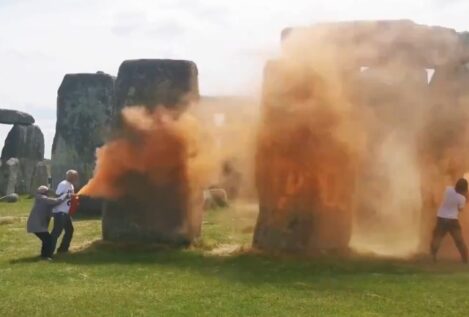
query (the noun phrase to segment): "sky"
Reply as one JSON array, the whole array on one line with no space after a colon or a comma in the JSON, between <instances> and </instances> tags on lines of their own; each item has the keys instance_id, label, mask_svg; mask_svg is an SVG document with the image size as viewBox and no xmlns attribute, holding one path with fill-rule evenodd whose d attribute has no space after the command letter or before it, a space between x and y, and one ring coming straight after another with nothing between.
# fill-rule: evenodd
<instances>
[{"instance_id":1,"label":"sky","mask_svg":"<svg viewBox=\"0 0 469 317\"><path fill-rule=\"evenodd\" d=\"M32 114L45 135L46 150L45 155L49 159L55 129L57 89L66 73L94 73L99 70L116 76L119 65L126 59L155 58L189 59L198 65L201 95L256 95L259 90L263 66L266 60L279 53L280 32L286 26L311 24L328 21L391 19L410 19L418 23L450 27L460 31L469 30L469 0L396 0L392 1L366 0L238 0L234 1L216 0L80 0L0 0L0 108L16 109ZM10 126L0 124L0 145L4 142Z\"/></svg>"}]
</instances>

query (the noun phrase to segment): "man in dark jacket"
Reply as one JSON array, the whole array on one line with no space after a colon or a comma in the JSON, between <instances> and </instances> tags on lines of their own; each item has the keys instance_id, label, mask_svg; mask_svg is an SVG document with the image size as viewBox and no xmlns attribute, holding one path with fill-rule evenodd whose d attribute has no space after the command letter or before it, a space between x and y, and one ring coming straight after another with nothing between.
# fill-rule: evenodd
<instances>
[{"instance_id":1,"label":"man in dark jacket","mask_svg":"<svg viewBox=\"0 0 469 317\"><path fill-rule=\"evenodd\" d=\"M37 190L33 207L30 213L27 223L27 233L33 233L42 241L41 254L41 258L50 260L54 251L52 245L53 243L51 235L48 230L50 220L53 207L61 203L67 199L67 193L57 198L52 198L47 196L48 188L45 186L40 186Z\"/></svg>"}]
</instances>

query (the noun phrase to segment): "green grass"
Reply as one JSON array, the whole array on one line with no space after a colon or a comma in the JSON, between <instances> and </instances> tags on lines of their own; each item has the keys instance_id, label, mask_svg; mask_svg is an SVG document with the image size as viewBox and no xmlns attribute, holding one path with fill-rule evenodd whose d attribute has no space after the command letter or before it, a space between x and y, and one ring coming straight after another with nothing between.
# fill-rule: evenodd
<instances>
[{"instance_id":1,"label":"green grass","mask_svg":"<svg viewBox=\"0 0 469 317\"><path fill-rule=\"evenodd\" d=\"M25 222L32 201L23 198L18 204L0 204L0 316L257 316L464 316L469 310L469 269L462 265L448 262L434 265L425 261L412 262L355 258L344 259L338 258L299 259L259 255L248 250L256 215L255 206L241 205L225 210L215 210L206 214L203 226L203 238L190 250L162 250L152 246L135 248L121 247L100 242L100 220L75 220L75 236L72 244L73 252L50 263L35 260L39 242L34 236L24 233Z\"/></svg>"}]
</instances>

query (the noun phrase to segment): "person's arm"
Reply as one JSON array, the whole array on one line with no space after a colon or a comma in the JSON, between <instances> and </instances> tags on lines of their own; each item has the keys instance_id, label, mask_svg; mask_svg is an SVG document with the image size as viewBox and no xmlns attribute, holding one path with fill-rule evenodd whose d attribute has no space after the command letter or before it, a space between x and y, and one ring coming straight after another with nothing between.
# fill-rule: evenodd
<instances>
[{"instance_id":1,"label":"person's arm","mask_svg":"<svg viewBox=\"0 0 469 317\"><path fill-rule=\"evenodd\" d=\"M464 208L466 204L467 201L465 197L463 195L463 198L462 196L458 205L458 209L460 213Z\"/></svg>"},{"instance_id":2,"label":"person's arm","mask_svg":"<svg viewBox=\"0 0 469 317\"><path fill-rule=\"evenodd\" d=\"M59 204L63 202L66 198L66 195L62 195L61 197L56 198L48 197L44 195L42 195L37 198L38 199L46 204L50 206L54 206Z\"/></svg>"}]
</instances>

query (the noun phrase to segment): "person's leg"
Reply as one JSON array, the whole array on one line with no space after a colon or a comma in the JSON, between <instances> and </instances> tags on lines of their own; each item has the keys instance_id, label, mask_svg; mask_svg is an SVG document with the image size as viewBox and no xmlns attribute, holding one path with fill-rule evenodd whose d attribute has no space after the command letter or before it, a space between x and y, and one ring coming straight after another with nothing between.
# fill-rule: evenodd
<instances>
[{"instance_id":1,"label":"person's leg","mask_svg":"<svg viewBox=\"0 0 469 317\"><path fill-rule=\"evenodd\" d=\"M63 230L64 229L65 221L64 213L55 213L53 214L54 222L53 229L50 235L51 235L50 248L50 254L52 255L55 251L57 241Z\"/></svg>"},{"instance_id":2,"label":"person's leg","mask_svg":"<svg viewBox=\"0 0 469 317\"><path fill-rule=\"evenodd\" d=\"M444 220L438 219L435 228L433 232L433 235L431 243L431 253L434 261L436 261L436 257L442 240L447 232L447 229L444 223Z\"/></svg>"},{"instance_id":3,"label":"person's leg","mask_svg":"<svg viewBox=\"0 0 469 317\"><path fill-rule=\"evenodd\" d=\"M46 235L45 236L46 243L45 254L47 258L52 258L54 252L53 245L53 240L51 235L49 232L45 232Z\"/></svg>"},{"instance_id":4,"label":"person's leg","mask_svg":"<svg viewBox=\"0 0 469 317\"><path fill-rule=\"evenodd\" d=\"M460 254L461 258L461 260L465 263L469 262L468 261L468 252L467 247L465 243L459 223L460 222L455 222L457 223L453 225L450 230L450 233Z\"/></svg>"},{"instance_id":5,"label":"person's leg","mask_svg":"<svg viewBox=\"0 0 469 317\"><path fill-rule=\"evenodd\" d=\"M66 214L64 214L64 228L65 232L60 246L57 251L63 253L68 252L69 247L73 236L74 229L72 221L70 215Z\"/></svg>"},{"instance_id":6,"label":"person's leg","mask_svg":"<svg viewBox=\"0 0 469 317\"><path fill-rule=\"evenodd\" d=\"M34 233L41 241L42 242L41 249L41 254L40 252L41 257L48 257L49 243L50 245L49 233L47 232L37 232L39 233Z\"/></svg>"}]
</instances>

